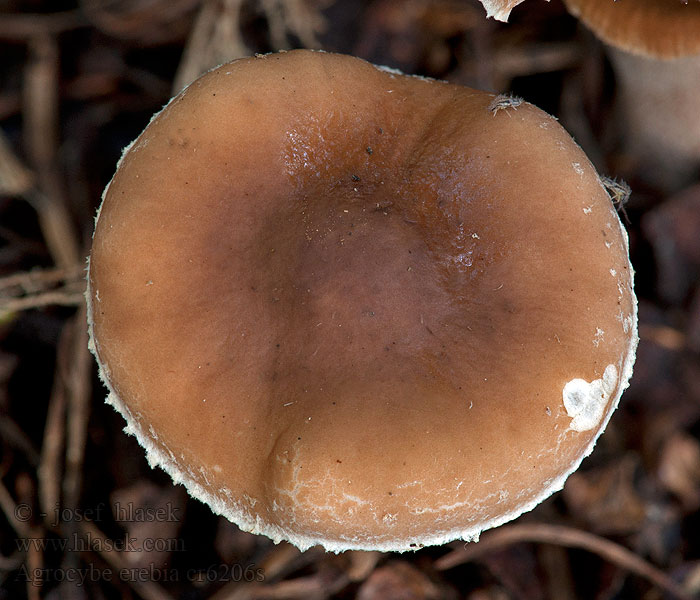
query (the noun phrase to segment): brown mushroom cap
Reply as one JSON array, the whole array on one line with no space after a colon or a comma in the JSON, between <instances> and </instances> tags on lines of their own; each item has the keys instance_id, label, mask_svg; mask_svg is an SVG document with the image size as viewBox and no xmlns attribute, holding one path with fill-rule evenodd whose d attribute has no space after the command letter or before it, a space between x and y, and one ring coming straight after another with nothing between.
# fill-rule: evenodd
<instances>
[{"instance_id":1,"label":"brown mushroom cap","mask_svg":"<svg viewBox=\"0 0 700 600\"><path fill-rule=\"evenodd\" d=\"M88 300L93 346L110 398L150 457L210 507L245 529L307 548L404 550L459 538L475 539L483 529L509 521L556 491L592 448L628 383L636 345L636 308L625 233L592 165L556 120L532 106L455 85L397 74L349 57L305 50L235 61L208 73L171 101L124 154L99 210L90 262Z\"/></svg>"},{"instance_id":2,"label":"brown mushroom cap","mask_svg":"<svg viewBox=\"0 0 700 600\"><path fill-rule=\"evenodd\" d=\"M611 0L563 0L569 11L576 16L595 32L597 36L607 43L632 53L657 58L667 59L700 54L700 2L694 0L684 2L680 0L626 0L615 2Z\"/></svg>"},{"instance_id":3,"label":"brown mushroom cap","mask_svg":"<svg viewBox=\"0 0 700 600\"><path fill-rule=\"evenodd\" d=\"M563 0L569 12L580 19L599 37L607 43L632 53L657 58L667 59L700 54L700 3L696 0L607 0ZM507 21L513 8L525 0L480 0L488 16L501 21Z\"/></svg>"}]
</instances>

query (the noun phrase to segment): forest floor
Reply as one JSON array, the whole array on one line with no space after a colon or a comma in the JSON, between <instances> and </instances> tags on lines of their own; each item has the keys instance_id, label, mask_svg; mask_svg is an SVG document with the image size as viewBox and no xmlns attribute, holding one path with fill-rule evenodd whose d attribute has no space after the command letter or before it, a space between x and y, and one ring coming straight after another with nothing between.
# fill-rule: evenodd
<instances>
[{"instance_id":1,"label":"forest floor","mask_svg":"<svg viewBox=\"0 0 700 600\"><path fill-rule=\"evenodd\" d=\"M700 169L680 177L652 174L625 144L627 123L618 106L619 83L605 47L556 1L529 0L515 10L508 25L486 19L480 3L470 0L0 0L0 600L51 598L88 599L320 599L325 598L519 600L582 598L700 598ZM581 145L601 173L626 180L633 191L624 207L639 300L640 344L632 383L594 452L559 493L514 522L484 534L479 544L454 543L400 555L369 552L328 554L317 548L305 552L243 532L193 499L160 470L151 470L134 438L123 434L123 419L104 403L105 392L87 348L83 276L97 206L122 150L176 91L211 66L237 57L295 47L309 47L353 54L378 64L491 91L513 93L555 115ZM141 521L117 510L128 506L132 511L168 507L178 518ZM124 539L134 539L141 552L122 547ZM145 549L143 540L158 540L157 548Z\"/></svg>"}]
</instances>

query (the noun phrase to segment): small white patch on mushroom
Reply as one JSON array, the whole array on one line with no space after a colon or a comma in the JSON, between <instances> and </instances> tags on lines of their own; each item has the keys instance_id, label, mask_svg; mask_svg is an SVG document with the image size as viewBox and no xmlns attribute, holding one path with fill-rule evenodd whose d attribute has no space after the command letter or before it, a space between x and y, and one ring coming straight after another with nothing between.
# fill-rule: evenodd
<instances>
[{"instance_id":1,"label":"small white patch on mushroom","mask_svg":"<svg viewBox=\"0 0 700 600\"><path fill-rule=\"evenodd\" d=\"M395 514L385 514L382 518L383 523L387 526L392 527L390 526L395 526L397 521L397 515Z\"/></svg>"},{"instance_id":2,"label":"small white patch on mushroom","mask_svg":"<svg viewBox=\"0 0 700 600\"><path fill-rule=\"evenodd\" d=\"M627 333L634 327L635 319L633 315L628 315L624 318L621 313L618 319L621 323L625 334Z\"/></svg>"},{"instance_id":3,"label":"small white patch on mushroom","mask_svg":"<svg viewBox=\"0 0 700 600\"><path fill-rule=\"evenodd\" d=\"M617 274L617 273L615 269L610 269L610 272L611 276L615 277Z\"/></svg>"},{"instance_id":4,"label":"small white patch on mushroom","mask_svg":"<svg viewBox=\"0 0 700 600\"><path fill-rule=\"evenodd\" d=\"M618 370L612 363L606 367L602 378L588 382L583 379L573 379L566 384L563 389L563 402L568 415L572 420L569 429L580 432L596 428L600 423L609 400L616 387L618 379Z\"/></svg>"},{"instance_id":5,"label":"small white patch on mushroom","mask_svg":"<svg viewBox=\"0 0 700 600\"><path fill-rule=\"evenodd\" d=\"M579 162L575 162L571 164L573 168L576 173L582 176L584 174L584 170Z\"/></svg>"},{"instance_id":6,"label":"small white patch on mushroom","mask_svg":"<svg viewBox=\"0 0 700 600\"><path fill-rule=\"evenodd\" d=\"M473 263L472 254L472 250L467 252L463 252L452 258L453 262L458 268L462 269L471 267Z\"/></svg>"},{"instance_id":7,"label":"small white patch on mushroom","mask_svg":"<svg viewBox=\"0 0 700 600\"><path fill-rule=\"evenodd\" d=\"M146 136L142 136L136 139L136 142L129 148L135 152L140 150L146 147L150 141L148 137Z\"/></svg>"},{"instance_id":8,"label":"small white patch on mushroom","mask_svg":"<svg viewBox=\"0 0 700 600\"><path fill-rule=\"evenodd\" d=\"M588 207L584 207L583 210L584 214L591 214L592 212L592 206L586 206Z\"/></svg>"},{"instance_id":9,"label":"small white patch on mushroom","mask_svg":"<svg viewBox=\"0 0 700 600\"><path fill-rule=\"evenodd\" d=\"M210 484L209 477L208 479L207 473L204 467L199 467L199 471L206 485L209 486Z\"/></svg>"},{"instance_id":10,"label":"small white patch on mushroom","mask_svg":"<svg viewBox=\"0 0 700 600\"><path fill-rule=\"evenodd\" d=\"M602 340L603 340L604 332L601 328L596 328L596 332L593 341L593 343L597 348Z\"/></svg>"},{"instance_id":11,"label":"small white patch on mushroom","mask_svg":"<svg viewBox=\"0 0 700 600\"><path fill-rule=\"evenodd\" d=\"M417 481L407 482L402 484L396 485L396 489L401 489L411 487L420 486L424 485L422 481L416 480Z\"/></svg>"},{"instance_id":12,"label":"small white patch on mushroom","mask_svg":"<svg viewBox=\"0 0 700 600\"><path fill-rule=\"evenodd\" d=\"M379 70L388 73L392 75L403 75L402 71L398 69L383 65L373 65Z\"/></svg>"}]
</instances>

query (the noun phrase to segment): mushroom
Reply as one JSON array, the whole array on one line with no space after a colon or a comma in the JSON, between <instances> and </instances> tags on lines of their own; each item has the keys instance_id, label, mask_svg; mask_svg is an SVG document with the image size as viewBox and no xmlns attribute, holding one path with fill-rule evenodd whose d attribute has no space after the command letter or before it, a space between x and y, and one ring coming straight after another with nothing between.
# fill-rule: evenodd
<instances>
[{"instance_id":1,"label":"mushroom","mask_svg":"<svg viewBox=\"0 0 700 600\"><path fill-rule=\"evenodd\" d=\"M525 0L480 0L487 13L487 18L493 18L499 21L507 22L512 9L524 1Z\"/></svg>"},{"instance_id":2,"label":"mushroom","mask_svg":"<svg viewBox=\"0 0 700 600\"><path fill-rule=\"evenodd\" d=\"M650 182L668 190L675 190L690 182L700 169L700 119L698 113L697 99L700 92L700 2L692 0L637 0L622 2L607 0L563 0L569 12L580 19L605 43L616 75L619 119L623 124L626 153L636 161L639 174ZM515 3L505 0L482 0L488 15L505 21Z\"/></svg>"},{"instance_id":3,"label":"mushroom","mask_svg":"<svg viewBox=\"0 0 700 600\"><path fill-rule=\"evenodd\" d=\"M693 0L640 0L612 3L601 0L565 0L568 10L579 18L599 37L608 44L607 50L616 74L618 117L623 126L623 140L627 155L633 158L640 175L650 183L667 190L676 190L688 183L700 172L700 122L697 98L700 93L700 2Z\"/></svg>"},{"instance_id":4,"label":"mushroom","mask_svg":"<svg viewBox=\"0 0 700 600\"><path fill-rule=\"evenodd\" d=\"M555 119L524 102L376 67L357 58L310 51L295 51L239 60L210 71L172 100L124 153L98 212L88 275L89 323L92 345L111 403L124 417L154 466L158 464L195 496L244 529L305 548L319 543L329 550L366 549L403 551L460 538L474 541L481 531L515 518L556 491L592 449L629 382L636 344L636 308L626 234L593 166Z\"/></svg>"}]
</instances>

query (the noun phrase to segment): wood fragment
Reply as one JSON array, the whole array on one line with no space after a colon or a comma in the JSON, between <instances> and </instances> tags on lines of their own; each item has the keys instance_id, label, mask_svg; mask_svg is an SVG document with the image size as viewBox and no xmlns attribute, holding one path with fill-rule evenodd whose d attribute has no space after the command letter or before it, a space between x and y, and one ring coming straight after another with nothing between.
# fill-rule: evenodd
<instances>
[{"instance_id":1,"label":"wood fragment","mask_svg":"<svg viewBox=\"0 0 700 600\"><path fill-rule=\"evenodd\" d=\"M0 478L0 509L4 514L7 521L14 530L18 537L23 538L29 537L31 533L30 527L27 521L24 517L31 515L31 507L25 507L19 506Z\"/></svg>"},{"instance_id":2,"label":"wood fragment","mask_svg":"<svg viewBox=\"0 0 700 600\"><path fill-rule=\"evenodd\" d=\"M91 544L92 550L102 558L117 574L123 570L129 573L129 562L120 551L106 549L113 547L110 539L92 522L86 519L77 524L81 537ZM126 577L123 581L145 600L174 600L173 596L166 591L159 583L140 577Z\"/></svg>"},{"instance_id":3,"label":"wood fragment","mask_svg":"<svg viewBox=\"0 0 700 600\"><path fill-rule=\"evenodd\" d=\"M0 40L26 41L38 35L55 35L83 27L87 25L87 21L81 10L71 10L71 11L48 13L5 13L0 16Z\"/></svg>"},{"instance_id":4,"label":"wood fragment","mask_svg":"<svg viewBox=\"0 0 700 600\"><path fill-rule=\"evenodd\" d=\"M240 28L240 15L244 0L205 0L202 4L194 25L186 44L172 87L172 93L177 94L192 81L208 70L220 64L252 54L242 39Z\"/></svg>"},{"instance_id":5,"label":"wood fragment","mask_svg":"<svg viewBox=\"0 0 700 600\"><path fill-rule=\"evenodd\" d=\"M57 171L58 125L58 105L59 49L55 36L41 33L32 38L29 43L29 57L25 68L23 93L25 108L25 141L31 164L37 174L39 190L26 196L37 212L47 246L57 267L71 267L81 261L77 237L62 193L63 183Z\"/></svg>"},{"instance_id":6,"label":"wood fragment","mask_svg":"<svg viewBox=\"0 0 700 600\"><path fill-rule=\"evenodd\" d=\"M439 570L447 570L474 560L488 553L512 544L528 542L533 543L545 543L586 550L593 553L606 560L643 578L678 600L692 600L685 592L663 572L647 561L621 545L596 535L570 527L545 524L518 524L504 526L482 536L478 543L469 543L436 560L435 567Z\"/></svg>"},{"instance_id":7,"label":"wood fragment","mask_svg":"<svg viewBox=\"0 0 700 600\"><path fill-rule=\"evenodd\" d=\"M28 169L12 150L3 132L0 129L0 195L21 196L28 193L32 188L34 184L34 176L30 169Z\"/></svg>"},{"instance_id":8,"label":"wood fragment","mask_svg":"<svg viewBox=\"0 0 700 600\"><path fill-rule=\"evenodd\" d=\"M0 316L6 315L25 310L41 308L52 305L69 306L80 306L84 304L84 296L86 285L84 274L84 266L80 264L63 268L42 270L42 269L16 273L0 278Z\"/></svg>"},{"instance_id":9,"label":"wood fragment","mask_svg":"<svg viewBox=\"0 0 700 600\"><path fill-rule=\"evenodd\" d=\"M79 309L66 326L70 328L71 341L68 355L58 357L58 361L61 366L61 378L66 389L67 405L66 454L65 461L66 465L63 485L64 503L70 508L77 508L82 486L82 478L91 392L91 379L92 359L88 349L86 305L82 302Z\"/></svg>"}]
</instances>

